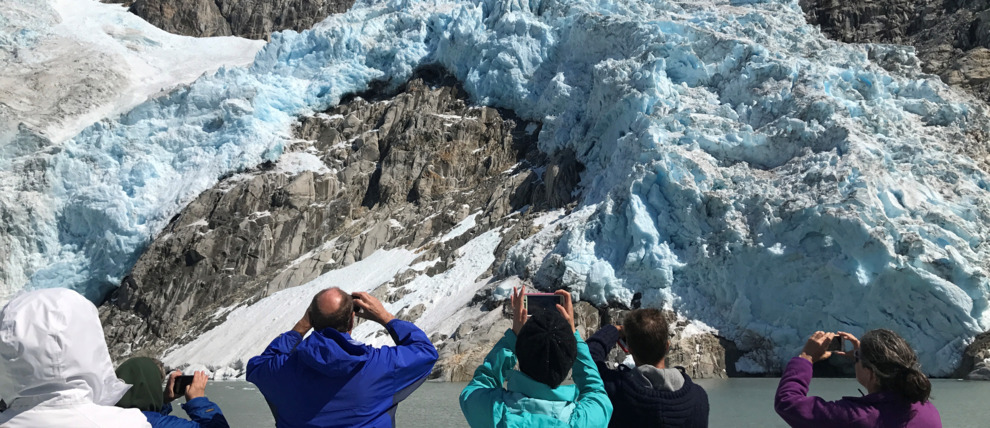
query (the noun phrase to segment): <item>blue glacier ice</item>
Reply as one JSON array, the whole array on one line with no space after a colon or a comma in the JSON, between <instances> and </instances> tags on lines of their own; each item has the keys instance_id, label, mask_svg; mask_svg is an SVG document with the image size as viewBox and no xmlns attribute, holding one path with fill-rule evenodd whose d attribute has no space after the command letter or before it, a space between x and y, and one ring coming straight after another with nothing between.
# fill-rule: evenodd
<instances>
[{"instance_id":1,"label":"blue glacier ice","mask_svg":"<svg viewBox=\"0 0 990 428\"><path fill-rule=\"evenodd\" d=\"M358 1L350 12L331 17L310 31L276 33L249 68L229 68L140 106L118 118L97 123L55 150L0 162L4 169L31 176L30 185L5 187L0 206L5 223L4 298L20 288L67 286L97 299L113 287L159 230L189 201L225 174L277 158L290 138L289 127L297 115L325 109L376 80L398 87L421 65L440 64L456 76L477 103L512 109L523 118L543 121L538 143L546 153L570 148L584 165L581 205L549 240L533 238L514 246L501 272L531 275L550 265L558 267L564 284L586 301L630 303L637 292L645 305L669 307L712 326L753 353L740 369L771 370L799 350L807 335L818 329L858 332L884 326L900 331L919 351L929 374L949 375L973 335L990 329L985 239L990 221L986 172L966 153L990 132L986 106L921 73L911 47L837 44L806 24L797 1L427 0Z\"/></svg>"}]
</instances>

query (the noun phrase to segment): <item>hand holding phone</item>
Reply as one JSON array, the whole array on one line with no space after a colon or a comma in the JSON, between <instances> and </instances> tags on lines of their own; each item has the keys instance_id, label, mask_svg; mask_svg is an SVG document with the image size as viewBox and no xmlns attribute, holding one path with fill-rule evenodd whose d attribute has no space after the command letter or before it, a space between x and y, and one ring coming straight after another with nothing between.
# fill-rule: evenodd
<instances>
[{"instance_id":1,"label":"hand holding phone","mask_svg":"<svg viewBox=\"0 0 990 428\"><path fill-rule=\"evenodd\" d=\"M843 345L844 345L842 336L837 335L832 338L827 350L830 351L843 351Z\"/></svg>"},{"instance_id":2,"label":"hand holding phone","mask_svg":"<svg viewBox=\"0 0 990 428\"><path fill-rule=\"evenodd\" d=\"M174 380L172 384L172 388L173 396L176 397L184 395L188 386L192 384L194 377L193 375L180 375L174 377Z\"/></svg>"},{"instance_id":3,"label":"hand holding phone","mask_svg":"<svg viewBox=\"0 0 990 428\"><path fill-rule=\"evenodd\" d=\"M531 315L548 310L557 311L556 306L557 304L564 305L564 299L562 295L551 293L528 293L524 295L525 298L522 306L527 310L528 315Z\"/></svg>"}]
</instances>

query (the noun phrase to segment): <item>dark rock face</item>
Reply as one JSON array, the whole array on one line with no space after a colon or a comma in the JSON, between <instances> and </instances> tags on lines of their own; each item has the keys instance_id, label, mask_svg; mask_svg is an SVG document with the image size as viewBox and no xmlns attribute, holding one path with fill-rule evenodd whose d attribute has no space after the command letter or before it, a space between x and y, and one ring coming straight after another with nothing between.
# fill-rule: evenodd
<instances>
[{"instance_id":1,"label":"dark rock face","mask_svg":"<svg viewBox=\"0 0 990 428\"><path fill-rule=\"evenodd\" d=\"M433 88L416 79L392 99L374 102L357 97L323 114L301 119L295 132L301 140L284 155L318 159L319 168L297 172L269 162L255 170L230 176L192 202L160 233L116 291L101 305L101 315L113 356L158 355L171 345L185 343L225 319L225 309L260 299L282 289L306 283L324 272L362 259L379 249L397 247L417 248L446 232L472 212L480 212L474 229L463 236L426 247L421 256L424 260L440 260L432 269L442 271L453 261L457 248L469 239L494 227L529 229L514 213L527 206L529 211L553 209L573 202L579 167L567 153L548 158L534 148L539 124L510 119L511 113L467 105L463 91L454 85ZM402 315L412 321L419 316L414 307ZM396 279L397 294L409 278ZM385 290L380 295L385 299L396 299Z\"/></svg>"},{"instance_id":2,"label":"dark rock face","mask_svg":"<svg viewBox=\"0 0 990 428\"><path fill-rule=\"evenodd\" d=\"M150 23L171 33L200 37L223 36L236 36L255 39L267 39L272 32L289 29L297 31L308 29L331 14L344 12L353 5L353 0L135 0L131 6L130 10Z\"/></svg>"},{"instance_id":3,"label":"dark rock face","mask_svg":"<svg viewBox=\"0 0 990 428\"><path fill-rule=\"evenodd\" d=\"M938 75L947 83L971 91L985 101L990 100L990 20L990 0L884 0L865 2L851 2L835 0L801 0L800 4L811 24L820 26L825 34L837 40L853 43L888 43L914 46L924 72Z\"/></svg>"}]
</instances>

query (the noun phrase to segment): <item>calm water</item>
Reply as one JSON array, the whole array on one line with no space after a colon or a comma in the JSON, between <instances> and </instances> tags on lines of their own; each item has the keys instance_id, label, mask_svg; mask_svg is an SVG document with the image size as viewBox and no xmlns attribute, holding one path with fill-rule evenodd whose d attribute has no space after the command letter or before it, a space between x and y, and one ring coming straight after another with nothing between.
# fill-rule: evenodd
<instances>
[{"instance_id":1,"label":"calm water","mask_svg":"<svg viewBox=\"0 0 990 428\"><path fill-rule=\"evenodd\" d=\"M710 427L787 427L773 411L772 404L778 380L770 378L699 380L710 396ZM426 383L398 407L397 426L405 428L441 428L466 426L456 399L465 383ZM945 427L949 428L990 427L990 382L971 382L951 380L933 380L933 402L939 410ZM252 384L242 381L210 382L207 391L208 397L218 403L233 428L273 427L273 421L263 397ZM855 379L815 379L812 383L811 394L834 400L846 395L859 395ZM177 404L175 415L186 417Z\"/></svg>"}]
</instances>

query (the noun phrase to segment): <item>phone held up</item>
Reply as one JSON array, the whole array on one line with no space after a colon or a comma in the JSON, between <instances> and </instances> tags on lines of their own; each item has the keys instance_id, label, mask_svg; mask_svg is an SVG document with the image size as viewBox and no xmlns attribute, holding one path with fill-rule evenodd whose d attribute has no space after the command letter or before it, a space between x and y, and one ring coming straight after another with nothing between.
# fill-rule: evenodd
<instances>
[{"instance_id":1,"label":"phone held up","mask_svg":"<svg viewBox=\"0 0 990 428\"><path fill-rule=\"evenodd\" d=\"M563 296L551 293L528 293L524 295L524 300L523 304L529 315L531 316L536 313L548 310L552 310L556 311L556 305L559 304L564 305Z\"/></svg>"},{"instance_id":2,"label":"phone held up","mask_svg":"<svg viewBox=\"0 0 990 428\"><path fill-rule=\"evenodd\" d=\"M175 377L173 385L173 392L175 396L179 396L184 395L186 390L188 386L192 383L194 376L190 375L182 375Z\"/></svg>"},{"instance_id":3,"label":"phone held up","mask_svg":"<svg viewBox=\"0 0 990 428\"><path fill-rule=\"evenodd\" d=\"M620 338L617 342L619 346L626 354L630 354L631 353L628 348L628 346L625 342L624 339Z\"/></svg>"},{"instance_id":4,"label":"phone held up","mask_svg":"<svg viewBox=\"0 0 990 428\"><path fill-rule=\"evenodd\" d=\"M828 351L842 351L844 343L843 342L843 338L840 336L836 336L832 338L830 343L828 347Z\"/></svg>"}]
</instances>

